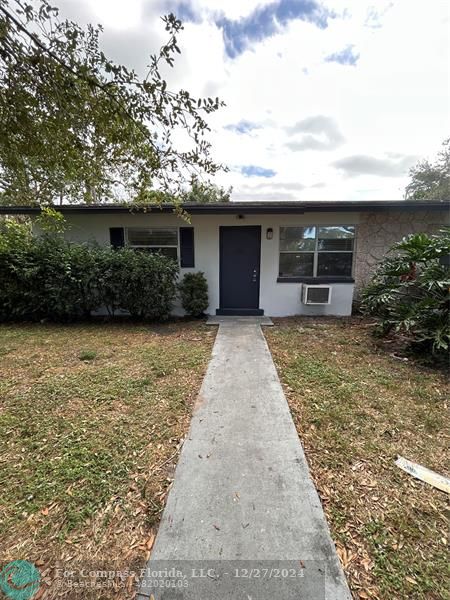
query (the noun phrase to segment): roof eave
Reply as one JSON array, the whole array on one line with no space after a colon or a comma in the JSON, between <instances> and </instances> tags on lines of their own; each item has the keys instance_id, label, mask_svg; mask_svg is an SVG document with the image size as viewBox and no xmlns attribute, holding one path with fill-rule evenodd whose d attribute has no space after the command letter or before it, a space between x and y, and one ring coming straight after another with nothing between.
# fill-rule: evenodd
<instances>
[{"instance_id":1,"label":"roof eave","mask_svg":"<svg viewBox=\"0 0 450 600\"><path fill-rule=\"evenodd\" d=\"M406 211L427 210L433 211L450 209L450 201L401 201L359 201L280 202L237 202L206 204L188 203L180 205L189 214L207 215L212 214L301 214L308 212L379 212L393 210L402 210ZM98 205L65 205L52 207L56 210L66 214L91 213L173 213L176 207L170 204L146 206L147 207L121 204L102 204ZM42 209L37 206L0 206L0 214L38 214Z\"/></svg>"}]
</instances>

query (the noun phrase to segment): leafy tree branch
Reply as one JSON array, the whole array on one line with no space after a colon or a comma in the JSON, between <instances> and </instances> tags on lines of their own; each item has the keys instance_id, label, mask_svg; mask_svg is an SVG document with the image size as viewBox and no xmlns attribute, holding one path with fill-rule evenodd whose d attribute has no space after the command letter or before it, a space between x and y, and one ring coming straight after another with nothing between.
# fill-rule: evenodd
<instances>
[{"instance_id":1,"label":"leafy tree branch","mask_svg":"<svg viewBox=\"0 0 450 600\"><path fill-rule=\"evenodd\" d=\"M427 160L421 161L411 168L410 172L411 182L406 186L405 195L405 199L422 200L442 200L450 198L450 137L443 142L443 147L434 163L431 163Z\"/></svg>"},{"instance_id":2,"label":"leafy tree branch","mask_svg":"<svg viewBox=\"0 0 450 600\"><path fill-rule=\"evenodd\" d=\"M184 26L172 13L162 18L169 39L156 54L151 56L146 76L142 79L132 70L107 58L100 47L101 26L83 28L71 21L58 19L58 11L45 0L4 0L0 6L0 201L4 204L42 204L115 201L142 202L168 195L177 199L193 176L199 179L213 175L223 167L212 160L206 134L210 130L205 118L224 104L217 98L193 98L187 90L170 91L161 72L162 63L172 67L180 50L177 39ZM190 147L182 152L173 140L180 130L188 136Z\"/></svg>"}]
</instances>

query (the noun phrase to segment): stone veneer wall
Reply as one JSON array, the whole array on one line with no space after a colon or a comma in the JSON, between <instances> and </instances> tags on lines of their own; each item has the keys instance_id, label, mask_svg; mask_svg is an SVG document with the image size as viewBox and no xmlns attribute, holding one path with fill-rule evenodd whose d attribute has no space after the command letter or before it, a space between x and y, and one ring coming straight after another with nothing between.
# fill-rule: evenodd
<instances>
[{"instance_id":1,"label":"stone veneer wall","mask_svg":"<svg viewBox=\"0 0 450 600\"><path fill-rule=\"evenodd\" d=\"M399 211L394 210L386 212L361 213L361 220L358 226L355 265L355 297L369 280L378 262L384 257L391 246L408 234L421 232L428 233L435 233L440 227L450 224L450 215L448 211Z\"/></svg>"}]
</instances>

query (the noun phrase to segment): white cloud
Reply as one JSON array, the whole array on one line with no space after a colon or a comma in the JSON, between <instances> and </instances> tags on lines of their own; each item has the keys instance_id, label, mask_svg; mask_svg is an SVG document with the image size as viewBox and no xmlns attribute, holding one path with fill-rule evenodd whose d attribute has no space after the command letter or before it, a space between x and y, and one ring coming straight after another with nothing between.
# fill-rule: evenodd
<instances>
[{"instance_id":1,"label":"white cloud","mask_svg":"<svg viewBox=\"0 0 450 600\"><path fill-rule=\"evenodd\" d=\"M425 4L408 0L385 1L361 0L325 0L325 6L337 14L325 30L300 20L292 21L275 35L254 43L234 60L226 56L221 29L215 23L218 12L233 20L246 17L258 6L270 3L251 0L225 3L221 0L192 0L191 7L199 17L196 23L186 23L179 40L182 54L175 68L166 74L173 88L183 87L198 95L220 96L228 106L211 117L213 151L216 158L233 168L217 177L219 184L234 186L234 199L264 199L270 197L306 199L392 199L402 197L411 156L433 157L450 130L449 64L450 46L448 34L450 7L444 0L430 0ZM149 54L157 49L164 38L164 32L158 17L164 13L164 0L144 4L144 0L101 0L60 0L62 12L67 8L84 20L103 21L108 30L105 43L115 59L133 63L142 69ZM317 150L310 146L299 152L287 145L295 139L285 129L318 115L326 116L340 135L339 142ZM350 157L362 157L389 161L396 165L389 178L374 170L349 178L344 169L336 167ZM325 62L325 58L351 45L360 57L355 67ZM238 171L241 165L252 165L276 171L267 188L267 179L256 177L251 182ZM264 125L246 134L224 128L244 120ZM301 143L308 134L326 142L326 132L308 132L299 137ZM130 6L130 12L119 24L124 5Z\"/></svg>"},{"instance_id":2,"label":"white cloud","mask_svg":"<svg viewBox=\"0 0 450 600\"><path fill-rule=\"evenodd\" d=\"M344 143L345 139L334 120L323 115L318 115L305 118L286 128L287 133L291 135L295 135L295 138L287 142L286 145L289 149L294 151L315 150L323 150L323 151L335 149Z\"/></svg>"},{"instance_id":3,"label":"white cloud","mask_svg":"<svg viewBox=\"0 0 450 600\"><path fill-rule=\"evenodd\" d=\"M358 177L366 175L373 175L383 177L398 177L403 175L417 160L418 156L403 156L395 154L394 156L380 157L375 157L361 154L349 156L336 161L332 164L339 169L348 177Z\"/></svg>"},{"instance_id":4,"label":"white cloud","mask_svg":"<svg viewBox=\"0 0 450 600\"><path fill-rule=\"evenodd\" d=\"M96 0L90 3L93 12L97 18L106 28L110 27L116 29L128 29L138 27L142 17L142 4L140 0L127 0L126 2L114 0Z\"/></svg>"}]
</instances>

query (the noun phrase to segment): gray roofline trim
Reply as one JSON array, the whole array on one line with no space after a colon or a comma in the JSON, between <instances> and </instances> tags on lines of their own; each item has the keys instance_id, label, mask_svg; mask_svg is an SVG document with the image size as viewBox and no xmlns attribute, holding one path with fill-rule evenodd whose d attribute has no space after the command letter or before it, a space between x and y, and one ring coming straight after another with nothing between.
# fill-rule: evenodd
<instances>
[{"instance_id":1,"label":"gray roofline trim","mask_svg":"<svg viewBox=\"0 0 450 600\"><path fill-rule=\"evenodd\" d=\"M218 214L302 214L308 212L380 212L394 210L415 211L420 210L435 211L450 210L450 201L417 201L397 200L395 201L347 201L263 202L237 202L204 204L194 203L187 203L180 205L187 213L199 215ZM103 204L83 205L71 205L53 206L54 209L64 214L133 213L173 213L175 208L173 204L153 205L144 207L124 204ZM41 208L37 206L0 206L0 214L39 214Z\"/></svg>"}]
</instances>

